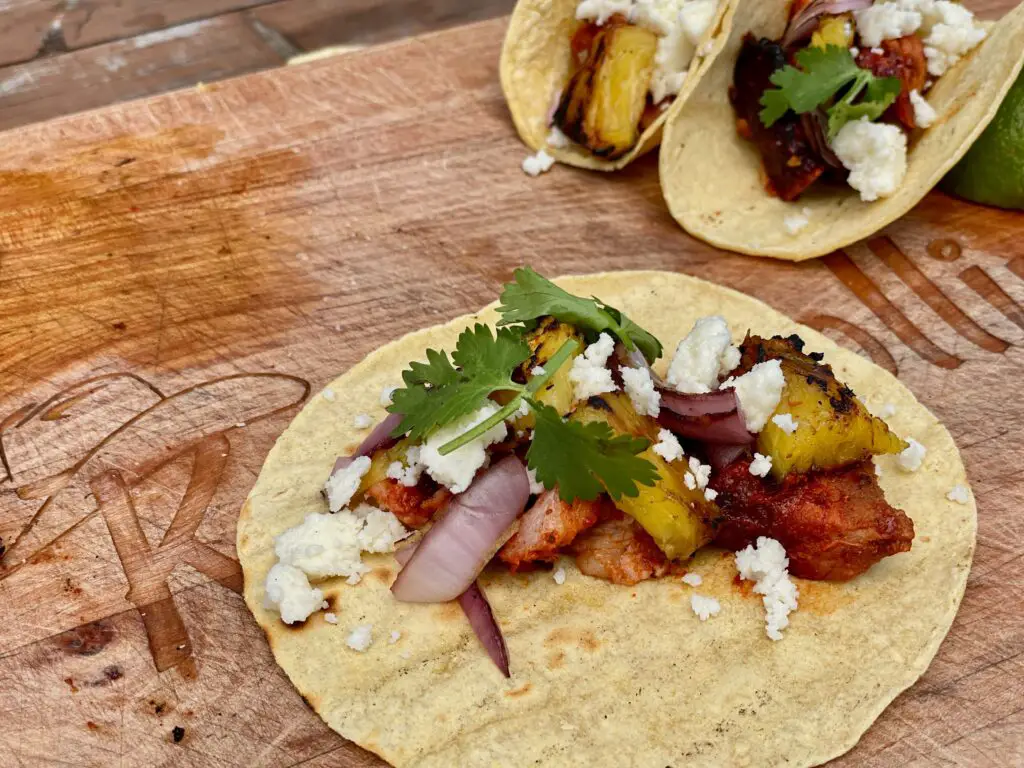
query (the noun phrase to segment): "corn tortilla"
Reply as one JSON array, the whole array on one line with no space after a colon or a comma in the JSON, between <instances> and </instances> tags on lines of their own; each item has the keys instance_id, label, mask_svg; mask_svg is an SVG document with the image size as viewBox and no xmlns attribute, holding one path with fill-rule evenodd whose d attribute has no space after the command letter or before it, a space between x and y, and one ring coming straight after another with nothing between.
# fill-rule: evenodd
<instances>
[{"instance_id":1,"label":"corn tortilla","mask_svg":"<svg viewBox=\"0 0 1024 768\"><path fill-rule=\"evenodd\" d=\"M1024 64L1024 3L989 28L986 40L937 81L926 97L938 114L935 124L910 136L907 175L894 196L867 203L848 185L817 182L795 202L786 202L767 193L760 156L754 144L739 137L728 93L743 37L748 33L777 40L787 28L789 0L740 0L726 42L718 47L689 97L669 109L659 162L662 191L672 215L688 233L715 246L740 253L798 261L820 256L872 235L905 214L921 200L963 156L992 119ZM791 235L784 225L784 218L798 213L809 208L808 226Z\"/></svg>"},{"instance_id":2,"label":"corn tortilla","mask_svg":"<svg viewBox=\"0 0 1024 768\"><path fill-rule=\"evenodd\" d=\"M380 390L400 382L400 371L429 347L453 348L458 333L473 321L494 322L494 307L407 335L376 351L331 383L336 398L313 397L275 444L240 515L237 546L245 577L244 599L267 636L277 662L329 727L396 766L676 766L815 765L848 751L889 702L924 672L951 624L963 593L974 549L976 526L975 503L956 504L945 497L954 484L967 484L959 453L947 430L898 380L872 363L748 296L684 275L660 272L617 272L556 280L571 293L598 296L661 338L669 355L698 317L722 313L737 340L749 329L761 335L799 333L872 408L890 402L898 409L889 422L899 434L916 438L928 448L923 467L914 474L900 472L892 455L878 459L885 496L913 518L917 534L911 551L888 558L848 584L798 581L801 605L780 643L766 638L761 601L736 589L733 557L711 547L700 551L689 568L705 579L696 590L672 576L626 588L584 576L565 558L566 581L559 587L548 571L516 576L496 569L481 576L509 646L512 678L504 679L483 651L457 606L398 603L388 591L397 567L392 555L363 556L374 569L357 587L335 578L321 584L340 622L333 626L317 613L301 628L289 628L263 606L265 577L274 560L273 538L313 511L327 510L319 492L337 455L350 452L365 434L352 428L353 416L363 411L381 419ZM365 654L351 651L344 641L354 625L372 623L375 643ZM694 592L720 600L721 615L701 623L688 604ZM397 644L387 642L392 629L402 632Z\"/></svg>"},{"instance_id":3,"label":"corn tortilla","mask_svg":"<svg viewBox=\"0 0 1024 768\"><path fill-rule=\"evenodd\" d=\"M574 144L564 148L546 147L546 140L550 130L550 115L570 76L571 58L571 39L576 28L575 10L579 0L519 0L511 16L500 59L500 78L503 92L516 128L523 142L534 151L543 149L559 162L586 169L608 171L619 170L659 145L668 110L664 111L641 135L636 145L624 155L614 160L603 159ZM705 52L695 54L682 88L673 103L682 102L696 86L705 63L711 59L722 45L733 15L733 0L720 0L718 10L699 49Z\"/></svg>"}]
</instances>

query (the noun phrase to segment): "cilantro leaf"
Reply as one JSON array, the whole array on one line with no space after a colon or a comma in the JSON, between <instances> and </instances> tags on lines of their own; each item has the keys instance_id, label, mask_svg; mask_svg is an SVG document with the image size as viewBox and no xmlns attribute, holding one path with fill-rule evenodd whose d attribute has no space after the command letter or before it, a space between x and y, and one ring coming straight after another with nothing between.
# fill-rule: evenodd
<instances>
[{"instance_id":1,"label":"cilantro leaf","mask_svg":"<svg viewBox=\"0 0 1024 768\"><path fill-rule=\"evenodd\" d=\"M597 299L588 299L575 296L563 290L530 268L526 267L515 270L514 282L507 284L501 296L498 312L503 316L499 324L503 326L518 323L529 323L542 317L550 315L561 321L574 325L582 330L597 333L606 331L617 337L630 351L638 347L649 362L654 362L662 354L662 345L657 338L630 320L618 310L605 304Z\"/></svg>"},{"instance_id":2,"label":"cilantro leaf","mask_svg":"<svg viewBox=\"0 0 1024 768\"><path fill-rule=\"evenodd\" d=\"M865 116L876 120L893 101L902 87L899 78L879 78L869 71L858 66L848 48L830 45L825 48L807 47L796 54L797 67L788 65L774 72L769 80L779 88L766 90L762 95L760 118L765 127L770 127L789 110L802 115L830 102L844 87L850 86L839 102L827 108L829 119L829 138L833 137L850 120ZM852 103L863 91L865 100L857 104Z\"/></svg>"},{"instance_id":3,"label":"cilantro leaf","mask_svg":"<svg viewBox=\"0 0 1024 768\"><path fill-rule=\"evenodd\" d=\"M406 386L392 393L392 405L387 409L392 413L401 414L403 418L392 434L397 437L407 432L413 440L420 439L435 428L453 422L477 410L489 395L496 391L508 390L521 391L525 387L511 379L513 371L530 356L529 347L514 329L499 329L495 336L486 325L478 324L460 334L450 361L446 352L427 349L427 363L413 362L401 375Z\"/></svg>"},{"instance_id":4,"label":"cilantro leaf","mask_svg":"<svg viewBox=\"0 0 1024 768\"><path fill-rule=\"evenodd\" d=\"M828 136L829 140L833 139L839 131L846 123L866 117L872 121L878 119L895 100L899 95L902 88L901 80L892 76L891 78L876 78L867 84L864 101L852 105L846 96L828 110Z\"/></svg>"},{"instance_id":5,"label":"cilantro leaf","mask_svg":"<svg viewBox=\"0 0 1024 768\"><path fill-rule=\"evenodd\" d=\"M649 447L649 441L628 435L615 435L609 425L600 422L584 423L562 420L555 408L530 400L536 420L532 442L527 455L528 466L534 470L539 481L549 488L558 487L561 498L566 501L577 499L592 500L605 491L614 499L624 496L634 497L639 493L638 485L654 485L659 478L654 465L638 455Z\"/></svg>"}]
</instances>

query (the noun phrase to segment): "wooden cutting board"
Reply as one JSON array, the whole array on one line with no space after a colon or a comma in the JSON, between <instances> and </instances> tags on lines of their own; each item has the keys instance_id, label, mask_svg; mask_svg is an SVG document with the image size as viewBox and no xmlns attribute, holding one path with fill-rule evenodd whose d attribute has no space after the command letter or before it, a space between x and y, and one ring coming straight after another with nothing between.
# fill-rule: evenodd
<instances>
[{"instance_id":1,"label":"wooden cutting board","mask_svg":"<svg viewBox=\"0 0 1024 768\"><path fill-rule=\"evenodd\" d=\"M242 602L233 539L238 509L277 433L325 383L378 345L490 302L516 266L527 262L548 275L626 268L676 269L744 291L854 347L897 375L949 426L963 451L979 504L979 542L969 588L953 630L925 677L886 711L854 751L837 762L844 766L1004 766L1024 764L1024 408L1020 400L1024 375L1024 216L959 203L937 193L877 238L815 262L795 265L724 254L691 239L674 226L662 202L653 158L611 178L562 168L533 180L519 170L525 152L513 133L497 83L496 63L504 22L495 21L334 59L91 113L5 134L0 151L0 533L8 548L0 581L0 762L16 766L371 766L379 762L330 732L288 684ZM90 483L112 468L130 491L96 506Z\"/></svg>"}]
</instances>

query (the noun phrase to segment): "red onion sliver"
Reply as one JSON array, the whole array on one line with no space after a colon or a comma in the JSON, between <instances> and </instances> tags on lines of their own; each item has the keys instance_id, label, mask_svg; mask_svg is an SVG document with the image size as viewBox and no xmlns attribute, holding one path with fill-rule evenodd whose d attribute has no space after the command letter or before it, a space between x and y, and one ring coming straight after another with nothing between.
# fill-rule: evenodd
<instances>
[{"instance_id":1,"label":"red onion sliver","mask_svg":"<svg viewBox=\"0 0 1024 768\"><path fill-rule=\"evenodd\" d=\"M704 451L708 462L714 470L719 471L731 464L744 453L748 449L748 445L708 444L704 446Z\"/></svg>"},{"instance_id":2,"label":"red onion sliver","mask_svg":"<svg viewBox=\"0 0 1024 768\"><path fill-rule=\"evenodd\" d=\"M380 449L388 449L397 443L398 439L390 436L394 429L398 427L402 419L402 414L389 414L386 418L378 424L374 428L351 455L338 458L332 470L332 474L345 468L357 457L368 456Z\"/></svg>"},{"instance_id":3,"label":"red onion sliver","mask_svg":"<svg viewBox=\"0 0 1024 768\"><path fill-rule=\"evenodd\" d=\"M679 436L707 443L734 445L739 444L747 445L754 441L754 436L750 434L741 415L737 411L699 416L681 416L663 407L658 418L659 424Z\"/></svg>"},{"instance_id":4,"label":"red onion sliver","mask_svg":"<svg viewBox=\"0 0 1024 768\"><path fill-rule=\"evenodd\" d=\"M828 119L823 109L819 107L813 111L800 115L801 122L810 144L824 162L834 168L843 168L842 164L829 145L827 137L828 125Z\"/></svg>"},{"instance_id":5,"label":"red onion sliver","mask_svg":"<svg viewBox=\"0 0 1024 768\"><path fill-rule=\"evenodd\" d=\"M506 678L510 678L509 656L505 640L481 585L475 580L472 585L457 598L460 606L467 618L472 629L491 659ZM396 551L395 556L400 565L404 567L418 547L418 542L409 544Z\"/></svg>"},{"instance_id":6,"label":"red onion sliver","mask_svg":"<svg viewBox=\"0 0 1024 768\"><path fill-rule=\"evenodd\" d=\"M474 632L492 660L506 678L510 678L509 656L504 637L494 617L493 612L482 588L478 582L474 582L469 588L458 597L458 601Z\"/></svg>"},{"instance_id":7,"label":"red onion sliver","mask_svg":"<svg viewBox=\"0 0 1024 768\"><path fill-rule=\"evenodd\" d=\"M660 389L662 410L667 410L683 417L701 417L710 415L731 413L738 410L738 401L734 389L730 388L709 393L699 394L680 393L669 389Z\"/></svg>"},{"instance_id":8,"label":"red onion sliver","mask_svg":"<svg viewBox=\"0 0 1024 768\"><path fill-rule=\"evenodd\" d=\"M780 43L782 47L786 48L808 37L816 30L820 23L820 17L824 15L838 15L845 12L862 10L872 6L874 0L812 0L792 18Z\"/></svg>"},{"instance_id":9,"label":"red onion sliver","mask_svg":"<svg viewBox=\"0 0 1024 768\"><path fill-rule=\"evenodd\" d=\"M524 510L530 494L529 481L525 467L517 457L509 455L477 477L466 491L452 499L447 512L441 520L434 524L420 542L413 556L390 588L397 599L407 602L445 602L456 598L472 585L484 566L495 544L508 527Z\"/></svg>"}]
</instances>

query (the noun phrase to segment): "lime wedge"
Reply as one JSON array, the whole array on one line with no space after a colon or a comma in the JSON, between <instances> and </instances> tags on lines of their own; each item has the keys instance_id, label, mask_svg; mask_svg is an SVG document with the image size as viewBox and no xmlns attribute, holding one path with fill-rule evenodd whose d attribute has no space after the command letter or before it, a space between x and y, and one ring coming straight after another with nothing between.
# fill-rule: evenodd
<instances>
[{"instance_id":1,"label":"lime wedge","mask_svg":"<svg viewBox=\"0 0 1024 768\"><path fill-rule=\"evenodd\" d=\"M993 120L968 152L943 180L941 188L954 195L975 202L1002 208L1024 209L1024 73L1011 88Z\"/></svg>"}]
</instances>

